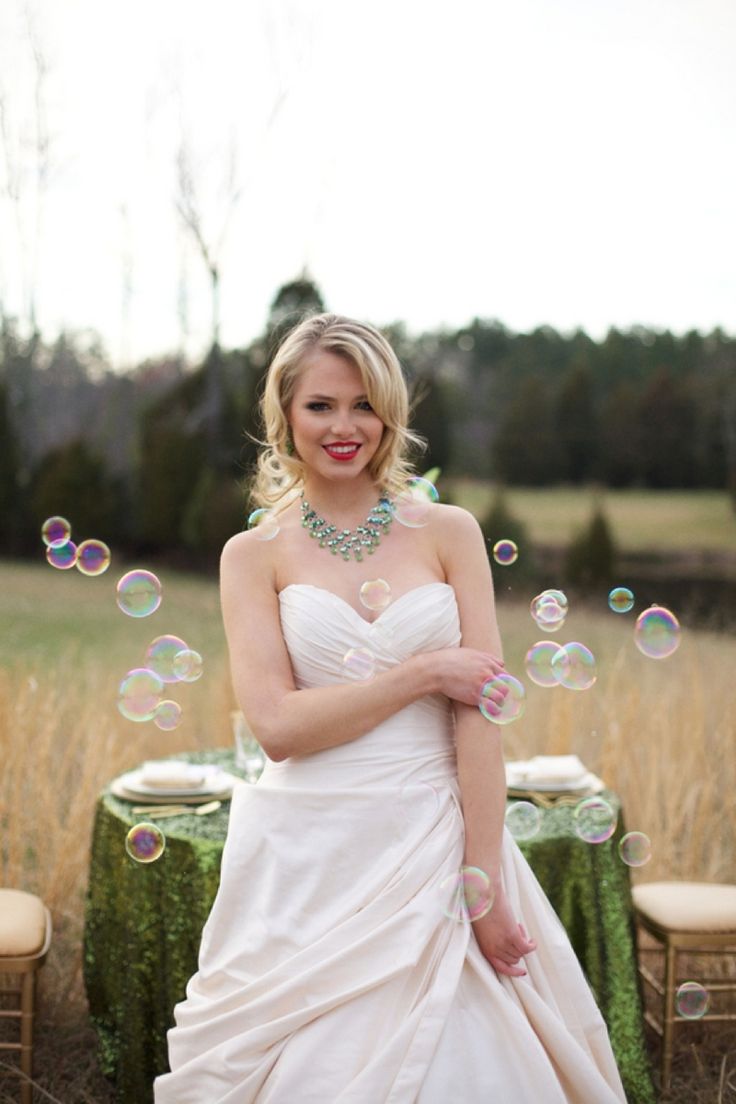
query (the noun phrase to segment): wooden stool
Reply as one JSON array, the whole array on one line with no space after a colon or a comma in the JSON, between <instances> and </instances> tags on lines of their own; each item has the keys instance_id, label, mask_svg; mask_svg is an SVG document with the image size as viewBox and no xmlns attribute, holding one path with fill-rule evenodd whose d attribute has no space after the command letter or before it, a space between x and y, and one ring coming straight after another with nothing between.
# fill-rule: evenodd
<instances>
[{"instance_id":1,"label":"wooden stool","mask_svg":"<svg viewBox=\"0 0 736 1104\"><path fill-rule=\"evenodd\" d=\"M0 1009L0 1017L20 1020L20 1043L0 1043L0 1051L20 1051L20 1070L23 1076L21 1087L21 1104L32 1104L33 1088L33 1022L37 972L44 963L50 946L52 930L50 913L41 900L32 894L18 890L0 888L0 975L19 975L20 985L12 988L0 987L0 994L12 994L18 1001L18 1009Z\"/></svg>"},{"instance_id":2,"label":"wooden stool","mask_svg":"<svg viewBox=\"0 0 736 1104\"><path fill-rule=\"evenodd\" d=\"M637 923L660 943L664 956L664 985L639 961L639 972L644 981L663 999L661 1021L647 1010L643 1015L662 1039L661 1087L663 1092L670 1086L674 1025L690 1022L676 1013L675 999L678 983L677 954L683 951L694 954L725 955L736 949L736 885L681 882L655 882L633 886L632 893ZM699 977L695 979L710 993L721 991L736 991L736 981ZM736 1014L710 1013L699 1017L699 1021L727 1021L736 1019ZM660 948L639 948L640 954L660 952Z\"/></svg>"}]
</instances>

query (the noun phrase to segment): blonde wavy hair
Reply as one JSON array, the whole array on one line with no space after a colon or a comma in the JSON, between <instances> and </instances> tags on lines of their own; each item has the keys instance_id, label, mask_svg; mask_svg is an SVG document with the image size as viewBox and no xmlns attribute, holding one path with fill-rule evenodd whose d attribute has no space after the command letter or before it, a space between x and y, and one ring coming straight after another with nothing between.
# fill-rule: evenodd
<instances>
[{"instance_id":1,"label":"blonde wavy hair","mask_svg":"<svg viewBox=\"0 0 736 1104\"><path fill-rule=\"evenodd\" d=\"M304 464L292 451L288 414L298 380L308 356L319 349L341 356L358 368L371 406L385 426L379 446L369 465L369 473L382 492L390 496L400 493L415 472L408 458L409 450L426 448L425 440L408 428L409 398L401 366L395 353L384 336L371 325L331 313L323 313L306 318L290 331L280 345L270 365L260 406L265 435L251 489L251 498L256 505L269 508L284 506L303 488Z\"/></svg>"}]
</instances>

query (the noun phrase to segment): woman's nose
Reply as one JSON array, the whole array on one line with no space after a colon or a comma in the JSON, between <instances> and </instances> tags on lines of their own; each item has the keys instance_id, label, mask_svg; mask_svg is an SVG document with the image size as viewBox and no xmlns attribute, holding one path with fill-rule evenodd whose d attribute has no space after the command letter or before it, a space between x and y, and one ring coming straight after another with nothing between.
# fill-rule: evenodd
<instances>
[{"instance_id":1,"label":"woman's nose","mask_svg":"<svg viewBox=\"0 0 736 1104\"><path fill-rule=\"evenodd\" d=\"M331 428L336 437L340 437L346 440L354 431L355 421L350 410L336 410L333 416Z\"/></svg>"}]
</instances>

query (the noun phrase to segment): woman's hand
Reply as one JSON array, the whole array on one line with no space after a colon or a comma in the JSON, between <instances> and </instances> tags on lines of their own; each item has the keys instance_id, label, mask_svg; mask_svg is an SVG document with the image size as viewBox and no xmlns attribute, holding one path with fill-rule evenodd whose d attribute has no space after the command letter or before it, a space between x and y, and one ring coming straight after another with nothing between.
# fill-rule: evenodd
<instances>
[{"instance_id":1,"label":"woman's hand","mask_svg":"<svg viewBox=\"0 0 736 1104\"><path fill-rule=\"evenodd\" d=\"M517 922L513 914L504 889L500 883L496 883L494 904L486 915L473 922L473 928L479 946L483 955L499 974L515 977L526 976L526 969L518 964L522 957L536 950L536 942L529 938L522 924Z\"/></svg>"},{"instance_id":2,"label":"woman's hand","mask_svg":"<svg viewBox=\"0 0 736 1104\"><path fill-rule=\"evenodd\" d=\"M490 653L467 647L442 649L430 653L436 669L438 691L451 699L470 706L478 706L481 696L482 687L488 680L505 671L504 661ZM505 688L493 691L490 699L500 706L506 693Z\"/></svg>"}]
</instances>

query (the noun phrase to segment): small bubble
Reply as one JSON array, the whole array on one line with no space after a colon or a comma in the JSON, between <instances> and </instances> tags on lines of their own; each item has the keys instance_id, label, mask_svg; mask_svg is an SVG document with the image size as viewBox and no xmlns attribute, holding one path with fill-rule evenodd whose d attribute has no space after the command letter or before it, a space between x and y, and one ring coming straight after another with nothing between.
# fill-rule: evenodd
<instances>
[{"instance_id":1,"label":"small bubble","mask_svg":"<svg viewBox=\"0 0 736 1104\"><path fill-rule=\"evenodd\" d=\"M528 840L537 835L540 829L541 821L540 811L537 806L530 802L524 801L517 801L508 806L505 816L505 823L511 834L517 840Z\"/></svg>"},{"instance_id":2,"label":"small bubble","mask_svg":"<svg viewBox=\"0 0 736 1104\"><path fill-rule=\"evenodd\" d=\"M109 547L102 541L91 539L84 541L78 546L76 564L77 569L83 574L89 576L98 576L104 573L110 565L111 559L111 553Z\"/></svg>"},{"instance_id":3,"label":"small bubble","mask_svg":"<svg viewBox=\"0 0 736 1104\"><path fill-rule=\"evenodd\" d=\"M49 564L54 567L60 570L66 570L75 566L78 552L77 547L73 541L69 541L60 545L47 546L46 551L46 557Z\"/></svg>"},{"instance_id":4,"label":"small bubble","mask_svg":"<svg viewBox=\"0 0 736 1104\"><path fill-rule=\"evenodd\" d=\"M633 608L634 602L634 596L632 591L625 587L615 587L610 592L608 596L608 604L612 611L618 613L627 613Z\"/></svg>"},{"instance_id":5,"label":"small bubble","mask_svg":"<svg viewBox=\"0 0 736 1104\"><path fill-rule=\"evenodd\" d=\"M249 515L247 525L249 530L254 530L257 539L264 541L269 541L276 537L280 531L280 527L273 512L264 508L260 508L255 510Z\"/></svg>"},{"instance_id":6,"label":"small bubble","mask_svg":"<svg viewBox=\"0 0 736 1104\"><path fill-rule=\"evenodd\" d=\"M126 836L125 847L129 856L137 862L144 864L151 863L159 859L165 850L166 842L164 834L157 825L147 822L141 822L130 829Z\"/></svg>"},{"instance_id":7,"label":"small bubble","mask_svg":"<svg viewBox=\"0 0 736 1104\"><path fill-rule=\"evenodd\" d=\"M651 859L651 842L648 836L642 832L634 831L625 834L618 843L619 856L625 864L631 867L639 867L644 865Z\"/></svg>"},{"instance_id":8,"label":"small bubble","mask_svg":"<svg viewBox=\"0 0 736 1104\"><path fill-rule=\"evenodd\" d=\"M180 705L176 702L172 700L162 700L156 708L153 718L154 724L163 731L171 731L177 728L180 723L182 715L182 710Z\"/></svg>"},{"instance_id":9,"label":"small bubble","mask_svg":"<svg viewBox=\"0 0 736 1104\"><path fill-rule=\"evenodd\" d=\"M708 992L700 983L689 981L680 985L676 991L675 1002L677 1013L685 1019L693 1020L702 1018L707 1011L710 1003L710 996Z\"/></svg>"},{"instance_id":10,"label":"small bubble","mask_svg":"<svg viewBox=\"0 0 736 1104\"><path fill-rule=\"evenodd\" d=\"M160 679L167 683L179 681L174 669L174 661L181 652L189 651L186 642L177 636L169 634L164 634L155 638L149 645L145 654L146 667L156 673Z\"/></svg>"},{"instance_id":11,"label":"small bubble","mask_svg":"<svg viewBox=\"0 0 736 1104\"><path fill-rule=\"evenodd\" d=\"M499 565L506 566L515 563L518 558L518 547L514 541L507 539L503 539L496 542L493 548L493 555L494 559Z\"/></svg>"},{"instance_id":12,"label":"small bubble","mask_svg":"<svg viewBox=\"0 0 736 1104\"><path fill-rule=\"evenodd\" d=\"M468 920L472 922L487 914L493 906L495 893L488 875L480 868L464 865L459 871L444 879L439 886L442 910L445 916L456 921Z\"/></svg>"},{"instance_id":13,"label":"small bubble","mask_svg":"<svg viewBox=\"0 0 736 1104\"><path fill-rule=\"evenodd\" d=\"M359 595L361 603L368 609L374 611L380 611L386 608L389 604L392 598L390 586L385 580L380 579L369 580L363 583L360 588Z\"/></svg>"},{"instance_id":14,"label":"small bubble","mask_svg":"<svg viewBox=\"0 0 736 1104\"><path fill-rule=\"evenodd\" d=\"M202 676L203 670L203 660L201 654L194 650L190 649L185 649L175 654L172 665L173 673L177 680L189 683L197 681Z\"/></svg>"},{"instance_id":15,"label":"small bubble","mask_svg":"<svg viewBox=\"0 0 736 1104\"><path fill-rule=\"evenodd\" d=\"M598 795L584 799L576 806L573 813L576 835L585 842L596 844L606 841L614 834L617 822L617 813L608 802Z\"/></svg>"},{"instance_id":16,"label":"small bubble","mask_svg":"<svg viewBox=\"0 0 736 1104\"><path fill-rule=\"evenodd\" d=\"M71 525L66 518L59 516L53 516L46 519L42 526L41 533L43 542L49 547L53 548L62 546L70 540L71 534Z\"/></svg>"},{"instance_id":17,"label":"small bubble","mask_svg":"<svg viewBox=\"0 0 736 1104\"><path fill-rule=\"evenodd\" d=\"M343 666L346 673L351 679L366 681L375 675L375 656L368 648L350 648L343 657Z\"/></svg>"}]
</instances>

